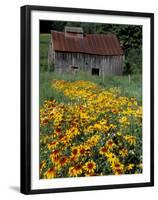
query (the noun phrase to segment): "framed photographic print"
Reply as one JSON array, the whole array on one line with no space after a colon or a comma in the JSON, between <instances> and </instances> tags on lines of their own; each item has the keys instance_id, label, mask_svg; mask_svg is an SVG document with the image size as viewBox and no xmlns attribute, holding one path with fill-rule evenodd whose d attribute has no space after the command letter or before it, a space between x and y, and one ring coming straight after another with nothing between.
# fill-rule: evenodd
<instances>
[{"instance_id":1,"label":"framed photographic print","mask_svg":"<svg viewBox=\"0 0 158 200\"><path fill-rule=\"evenodd\" d=\"M145 13L99 10L72 8L37 6L22 6L21 11L21 192L25 194L93 190L150 186L154 186L154 13Z\"/></svg>"}]
</instances>

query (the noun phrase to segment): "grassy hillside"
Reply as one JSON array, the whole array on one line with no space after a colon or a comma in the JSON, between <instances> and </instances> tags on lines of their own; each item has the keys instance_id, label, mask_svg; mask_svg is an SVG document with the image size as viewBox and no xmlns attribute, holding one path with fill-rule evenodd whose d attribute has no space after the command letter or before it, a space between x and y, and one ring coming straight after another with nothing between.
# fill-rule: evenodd
<instances>
[{"instance_id":1,"label":"grassy hillside","mask_svg":"<svg viewBox=\"0 0 158 200\"><path fill-rule=\"evenodd\" d=\"M40 69L41 71L45 71L47 70L48 56L48 48L50 40L50 34L40 34Z\"/></svg>"}]
</instances>

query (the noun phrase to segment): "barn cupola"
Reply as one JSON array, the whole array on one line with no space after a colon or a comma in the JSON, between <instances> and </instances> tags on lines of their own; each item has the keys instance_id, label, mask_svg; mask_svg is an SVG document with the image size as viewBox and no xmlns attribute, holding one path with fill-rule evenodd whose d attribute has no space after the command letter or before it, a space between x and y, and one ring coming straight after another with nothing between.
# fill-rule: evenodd
<instances>
[{"instance_id":1,"label":"barn cupola","mask_svg":"<svg viewBox=\"0 0 158 200\"><path fill-rule=\"evenodd\" d=\"M73 27L65 26L65 37L72 37L79 38L83 38L83 28L79 27Z\"/></svg>"}]
</instances>

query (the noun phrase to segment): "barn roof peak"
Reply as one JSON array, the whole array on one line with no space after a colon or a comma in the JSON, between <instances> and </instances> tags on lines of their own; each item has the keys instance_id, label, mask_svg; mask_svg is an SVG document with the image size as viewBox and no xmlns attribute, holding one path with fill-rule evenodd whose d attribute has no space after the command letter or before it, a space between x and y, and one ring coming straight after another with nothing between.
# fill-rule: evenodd
<instances>
[{"instance_id":1,"label":"barn roof peak","mask_svg":"<svg viewBox=\"0 0 158 200\"><path fill-rule=\"evenodd\" d=\"M79 27L75 27L65 26L65 37L72 37L79 38L83 38L83 28Z\"/></svg>"},{"instance_id":2,"label":"barn roof peak","mask_svg":"<svg viewBox=\"0 0 158 200\"><path fill-rule=\"evenodd\" d=\"M83 34L83 28L81 27L75 27L69 26L65 26L65 33L74 33Z\"/></svg>"}]
</instances>

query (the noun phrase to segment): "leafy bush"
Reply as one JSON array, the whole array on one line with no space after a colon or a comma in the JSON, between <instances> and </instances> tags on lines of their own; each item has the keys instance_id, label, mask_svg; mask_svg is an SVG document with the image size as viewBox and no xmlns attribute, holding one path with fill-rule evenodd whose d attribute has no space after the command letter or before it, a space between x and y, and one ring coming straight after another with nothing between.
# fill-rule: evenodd
<instances>
[{"instance_id":1,"label":"leafy bush","mask_svg":"<svg viewBox=\"0 0 158 200\"><path fill-rule=\"evenodd\" d=\"M138 74L142 72L142 50L140 49L132 49L130 50L129 50L125 58L124 65L124 74Z\"/></svg>"}]
</instances>

